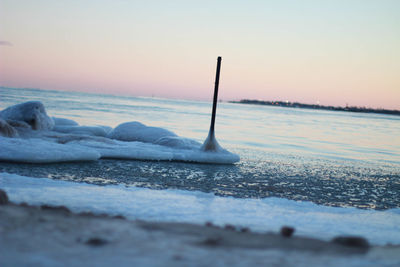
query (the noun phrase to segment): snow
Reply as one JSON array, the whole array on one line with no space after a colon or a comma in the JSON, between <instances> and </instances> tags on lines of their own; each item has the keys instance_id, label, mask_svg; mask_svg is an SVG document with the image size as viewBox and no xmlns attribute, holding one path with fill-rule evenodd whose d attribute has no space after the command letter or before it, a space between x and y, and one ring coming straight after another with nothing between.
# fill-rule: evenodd
<instances>
[{"instance_id":1,"label":"snow","mask_svg":"<svg viewBox=\"0 0 400 267\"><path fill-rule=\"evenodd\" d=\"M230 164L240 161L239 156L221 148L212 152L205 152L200 149L201 144L194 140L179 136L169 130L157 127L147 126L139 122L125 122L113 129L107 126L82 126L70 119L50 117L48 116L42 103L37 101L31 101L10 107L0 112L1 119L1 130L6 133L0 136L0 160L17 162L40 163L95 160L101 158L130 159L139 160L162 160L222 164ZM7 134L10 129L15 131L15 134ZM16 138L8 138L4 136L12 136Z\"/></svg>"},{"instance_id":2,"label":"snow","mask_svg":"<svg viewBox=\"0 0 400 267\"><path fill-rule=\"evenodd\" d=\"M241 199L229 197L220 197L213 194L193 191L171 190L155 190L130 186L118 185L102 186L41 178L33 178L0 172L0 187L7 192L11 201L18 203L25 202L35 205L47 204L56 205L64 205L76 212L85 211L90 211L98 213L106 213L114 215L120 214L132 219L138 219L156 221L203 223L209 221L219 225L230 224L249 227L254 231L278 231L283 224L295 227L297 235L304 235L328 240L339 235L353 235L362 236L368 239L370 243L380 245L389 244L400 244L400 209L393 209L384 211L364 210L353 208L342 208L322 206L309 202L299 202L278 198L252 199Z\"/></svg>"},{"instance_id":3,"label":"snow","mask_svg":"<svg viewBox=\"0 0 400 267\"><path fill-rule=\"evenodd\" d=\"M0 112L0 118L5 120L18 121L22 121L27 123L32 126L33 130L51 130L54 126L54 121L46 113L44 105L39 101L31 101L8 107Z\"/></svg>"},{"instance_id":4,"label":"snow","mask_svg":"<svg viewBox=\"0 0 400 267\"><path fill-rule=\"evenodd\" d=\"M159 139L165 137L174 137L178 136L174 133L165 129L157 127L149 127L139 122L133 121L135 122L129 122L123 123L119 125L109 133L109 138L124 141L137 141L149 143L154 143Z\"/></svg>"}]
</instances>

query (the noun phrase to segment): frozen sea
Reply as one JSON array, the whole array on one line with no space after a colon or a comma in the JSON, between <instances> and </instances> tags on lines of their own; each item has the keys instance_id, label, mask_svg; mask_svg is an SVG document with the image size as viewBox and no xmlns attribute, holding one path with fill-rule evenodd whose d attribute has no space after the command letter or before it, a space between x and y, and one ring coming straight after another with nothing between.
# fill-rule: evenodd
<instances>
[{"instance_id":1,"label":"frozen sea","mask_svg":"<svg viewBox=\"0 0 400 267\"><path fill-rule=\"evenodd\" d=\"M133 219L203 223L209 221L222 225L227 223L250 227L256 231L277 231L281 225L291 225L297 228L296 234L328 239L342 234L361 235L367 237L372 244L400 244L400 116L314 110L238 104L220 102L217 109L216 136L220 146L240 156L240 161L233 164L215 164L193 163L182 160L171 160L162 153L157 159L157 152L152 154L151 160L113 159L108 158L89 161L42 163L0 162L0 187L6 190L11 200L17 202L62 204L78 211L86 210L124 215ZM111 129L125 122L137 121L149 126L160 127L202 143L207 136L210 121L211 103L207 102L41 90L37 89L20 89L0 87L0 109L27 101L42 101L49 116L71 119L83 126L106 126ZM143 153L138 146L135 153Z\"/></svg>"}]
</instances>

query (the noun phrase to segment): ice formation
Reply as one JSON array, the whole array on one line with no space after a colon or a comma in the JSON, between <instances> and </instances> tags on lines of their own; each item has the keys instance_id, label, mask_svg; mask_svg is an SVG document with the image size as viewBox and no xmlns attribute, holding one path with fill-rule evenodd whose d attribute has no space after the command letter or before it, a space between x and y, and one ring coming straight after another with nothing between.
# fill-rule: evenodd
<instances>
[{"instance_id":1,"label":"ice formation","mask_svg":"<svg viewBox=\"0 0 400 267\"><path fill-rule=\"evenodd\" d=\"M28 124L35 130L51 130L54 126L54 121L47 114L44 106L41 102L37 101L31 101L19 104L7 108L0 112L0 118L1 118L7 121L20 121L24 122Z\"/></svg>"},{"instance_id":2,"label":"ice formation","mask_svg":"<svg viewBox=\"0 0 400 267\"><path fill-rule=\"evenodd\" d=\"M154 160L184 161L204 163L231 164L239 161L239 156L219 147L217 151L202 151L200 142L187 138L181 137L170 131L162 128L147 126L139 122L125 122L113 129L107 126L80 126L77 122L65 118L49 117L42 103L35 100L9 107L0 112L0 161L26 162L33 163L45 163L71 161L94 160L101 158Z\"/></svg>"},{"instance_id":3,"label":"ice formation","mask_svg":"<svg viewBox=\"0 0 400 267\"><path fill-rule=\"evenodd\" d=\"M115 139L123 141L136 141L150 143L154 143L161 138L166 137L174 137L178 136L174 133L165 129L157 127L149 127L139 122L129 122L123 123L119 125L109 133L109 138Z\"/></svg>"}]
</instances>

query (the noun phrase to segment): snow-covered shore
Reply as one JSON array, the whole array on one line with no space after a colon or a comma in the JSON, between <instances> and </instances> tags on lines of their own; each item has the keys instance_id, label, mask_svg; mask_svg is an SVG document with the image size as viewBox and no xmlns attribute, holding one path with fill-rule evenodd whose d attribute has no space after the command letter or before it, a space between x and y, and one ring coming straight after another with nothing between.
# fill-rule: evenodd
<instances>
[{"instance_id":1,"label":"snow-covered shore","mask_svg":"<svg viewBox=\"0 0 400 267\"><path fill-rule=\"evenodd\" d=\"M242 227L247 227L257 232L278 231L282 225L296 226L296 235L319 238L327 241L339 235L355 235L365 237L371 244L378 245L394 244L400 245L399 223L400 219L399 209L394 209L382 211L360 209L348 207L330 207L303 201L296 201L280 198L246 199L217 196L211 193L170 189L164 190L157 190L132 186L118 185L110 185L104 186L43 178L36 178L6 173L0 173L0 188L7 192L11 201L15 203L21 203L25 202L31 205L41 205L46 204L63 205L75 212L93 212L97 214L104 213L112 215L122 215L133 220L137 219L149 221L180 222L203 224L208 221L220 226L231 224Z\"/></svg>"},{"instance_id":2,"label":"snow-covered shore","mask_svg":"<svg viewBox=\"0 0 400 267\"><path fill-rule=\"evenodd\" d=\"M272 233L255 233L229 227L223 228L212 226L181 223L169 223L132 221L117 217L87 213L75 214L64 208L57 208L46 206L39 207L23 205L8 204L0 206L0 266L170 266L299 266L396 266L400 261L400 246L373 246L369 248L355 248L313 238L297 237L287 237Z\"/></svg>"}]
</instances>

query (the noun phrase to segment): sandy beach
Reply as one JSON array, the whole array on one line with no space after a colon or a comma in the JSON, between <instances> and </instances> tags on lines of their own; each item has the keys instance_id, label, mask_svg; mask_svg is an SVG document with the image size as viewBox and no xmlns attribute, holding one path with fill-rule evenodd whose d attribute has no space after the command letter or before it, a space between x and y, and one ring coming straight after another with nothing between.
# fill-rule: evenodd
<instances>
[{"instance_id":1,"label":"sandy beach","mask_svg":"<svg viewBox=\"0 0 400 267\"><path fill-rule=\"evenodd\" d=\"M263 265L276 266L345 266L395 266L400 262L400 246L371 246L363 239L341 239L329 242L311 238L296 236L285 236L281 233L254 233L249 229L241 229L231 225L217 227L211 224L201 225L182 223L153 222L133 220L128 220L121 216L96 215L91 213L72 213L67 208L44 205L40 206L19 205L9 203L0 205L0 266L150 266L258 266Z\"/></svg>"}]
</instances>

